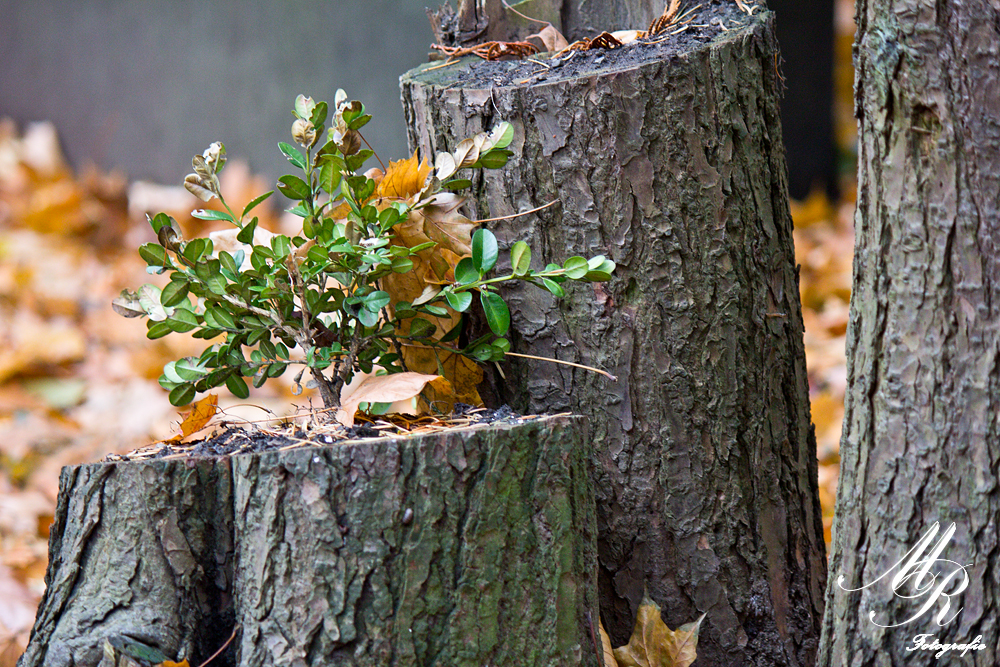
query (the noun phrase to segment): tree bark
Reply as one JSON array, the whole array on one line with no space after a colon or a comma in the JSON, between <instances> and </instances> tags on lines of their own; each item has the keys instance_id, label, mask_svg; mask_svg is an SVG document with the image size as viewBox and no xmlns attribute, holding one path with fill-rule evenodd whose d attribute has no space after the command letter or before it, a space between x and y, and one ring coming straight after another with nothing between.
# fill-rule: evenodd
<instances>
[{"instance_id":1,"label":"tree bark","mask_svg":"<svg viewBox=\"0 0 1000 667\"><path fill-rule=\"evenodd\" d=\"M513 311L512 349L607 369L618 381L561 365L517 359L505 366L509 393L499 396L530 412L573 410L588 415L597 450L596 472L602 616L615 645L626 643L645 587L660 605L671 628L708 613L698 644L699 661L709 664L811 665L818 645L825 569L814 438L810 425L800 309L777 102L779 88L772 14L762 12L706 42L664 55L635 46L638 62L607 51L605 63L570 77L551 67L539 83L501 78L481 87L464 82L476 76L468 64L410 71L400 83L412 142L426 156L455 147L457 141L506 119L515 126L512 162L477 185L474 213L483 218L507 215L556 200L562 204L533 215L488 224L505 248L524 238L534 251L533 268L574 255L605 254L619 265L610 284L569 285L564 301L522 284L506 286L503 294Z\"/></svg>"},{"instance_id":2,"label":"tree bark","mask_svg":"<svg viewBox=\"0 0 1000 667\"><path fill-rule=\"evenodd\" d=\"M1000 511L996 461L1000 460L1000 360L997 334L1000 318L1000 11L995 2L939 3L924 1L896 3L860 0L857 6L856 66L860 156L854 282L848 338L848 380L838 495L821 665L935 665L934 651L909 651L916 635L929 634L943 644L972 642L979 634L986 649L967 653L966 664L995 665L998 660L1000 585L995 564L997 553L996 517ZM939 625L934 619L945 598L932 602L932 610L908 622L929 599L927 593L906 601L898 595L915 593L907 581L894 592L888 579L904 568L892 568L937 521L958 531L928 566L940 578L956 573L955 585L968 576L968 588L954 599L946 619L963 607L956 621Z\"/></svg>"},{"instance_id":3,"label":"tree bark","mask_svg":"<svg viewBox=\"0 0 1000 667\"><path fill-rule=\"evenodd\" d=\"M52 539L46 594L21 667L98 665L105 637L127 635L159 649L169 657L200 664L239 626L235 649L215 660L222 665L514 665L597 665L590 620L596 625L596 520L586 435L581 418L556 417L515 425L459 430L398 440L387 439L195 461L188 459L96 464L65 469Z\"/></svg>"}]
</instances>

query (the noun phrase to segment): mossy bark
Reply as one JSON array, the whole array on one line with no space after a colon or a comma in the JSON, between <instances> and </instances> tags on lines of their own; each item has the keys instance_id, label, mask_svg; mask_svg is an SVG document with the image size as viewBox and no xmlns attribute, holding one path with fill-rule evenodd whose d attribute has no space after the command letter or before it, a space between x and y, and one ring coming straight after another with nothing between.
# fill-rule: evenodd
<instances>
[{"instance_id":1,"label":"mossy bark","mask_svg":"<svg viewBox=\"0 0 1000 667\"><path fill-rule=\"evenodd\" d=\"M585 428L581 419L563 417L392 440L386 439L196 461L180 460L94 464L65 469L45 594L22 667L98 665L104 638L125 634L196 665L222 645L235 625L240 629L234 647L215 661L222 665L483 665L488 664L597 665L590 623L596 624L596 517Z\"/></svg>"},{"instance_id":2,"label":"mossy bark","mask_svg":"<svg viewBox=\"0 0 1000 667\"><path fill-rule=\"evenodd\" d=\"M473 210L481 218L504 216L556 200L561 204L532 215L487 224L506 248L522 238L532 247L534 268L575 255L607 255L619 265L609 284L568 285L563 301L531 286L511 283L502 292L513 310L512 350L595 366L618 376L617 383L585 370L519 358L508 363L498 397L530 412L573 410L589 416L597 453L601 612L615 645L627 642L644 589L663 607L665 620L674 628L707 612L697 651L705 664L810 665L817 651L826 570L818 495L815 443L810 423L801 315L777 100L780 88L772 14L760 11L746 25L650 62L620 61L567 77L546 69L545 82L501 81L485 88L462 83L471 62L409 72L400 82L411 142L425 156L454 148L458 140L506 120L515 126L512 162L477 185Z\"/></svg>"},{"instance_id":3,"label":"mossy bark","mask_svg":"<svg viewBox=\"0 0 1000 667\"><path fill-rule=\"evenodd\" d=\"M836 666L964 664L984 666L1000 662L1000 571L998 567L997 518L1000 513L998 466L1000 459L1000 246L1000 6L986 0L958 3L859 1L857 5L856 66L856 114L859 120L859 173L853 293L847 339L848 382L824 635L819 665ZM904 568L896 566L937 521L942 532L954 523L956 531L926 563L938 585L954 575L944 592L954 593L963 581L969 586L953 599L940 624L935 618L948 601L909 584L928 582L927 578L889 583ZM985 650L945 652L913 649L916 636L924 634L928 644L969 643L979 636Z\"/></svg>"}]
</instances>

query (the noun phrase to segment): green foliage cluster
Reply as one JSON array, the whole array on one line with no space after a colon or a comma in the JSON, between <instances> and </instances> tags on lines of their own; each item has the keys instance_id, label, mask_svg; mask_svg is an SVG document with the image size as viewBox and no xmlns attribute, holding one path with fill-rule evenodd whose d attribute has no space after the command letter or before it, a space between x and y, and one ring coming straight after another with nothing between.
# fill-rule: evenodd
<instances>
[{"instance_id":1,"label":"green foliage cluster","mask_svg":"<svg viewBox=\"0 0 1000 667\"><path fill-rule=\"evenodd\" d=\"M169 283L161 289L146 284L134 292L125 289L113 305L125 317L146 317L150 340L185 331L210 343L200 355L167 363L159 380L175 406L190 403L198 393L223 385L239 398L249 396L248 380L256 387L298 365L297 387L307 369L328 408L340 406L340 390L358 371L371 372L376 366L391 374L407 370L402 349L403 345L440 346L481 362L500 360L509 349L510 311L496 288L506 280L524 280L564 297L562 283L567 280L601 281L609 279L615 264L603 257L574 257L539 271L531 269L531 251L522 240L511 247L511 274L488 277L500 254L496 237L486 229L478 229L471 237L471 252L453 266L454 281L446 285L428 285L419 298L401 300L384 287L389 275L412 272L418 256L437 246L433 240L410 247L400 241L399 226L440 202L440 194L471 187L471 180L454 176L461 171L500 168L507 163L513 130L507 122L464 142L454 154L442 153L410 196L378 197L378 182L360 171L373 154L359 130L371 119L363 105L338 91L332 114L329 105L300 95L295 101L292 137L298 146L280 142L279 148L298 173L280 177L276 189L295 204L289 211L303 219L301 235L262 234L252 211L274 193L261 194L237 214L224 200L218 177L226 161L224 145L216 142L195 159L184 186L205 202L218 197L224 210L196 210L195 218L226 221L236 227L235 246L220 250L211 238L184 238L176 220L161 212L149 220L157 239L138 248L150 274L169 273ZM477 295L492 333L456 349L462 323L440 333L430 320L468 311Z\"/></svg>"}]
</instances>

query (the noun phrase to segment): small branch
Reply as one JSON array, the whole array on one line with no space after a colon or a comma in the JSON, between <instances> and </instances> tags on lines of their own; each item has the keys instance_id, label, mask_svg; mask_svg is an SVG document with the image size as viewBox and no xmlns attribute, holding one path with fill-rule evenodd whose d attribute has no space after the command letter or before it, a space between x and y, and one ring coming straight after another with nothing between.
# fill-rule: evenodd
<instances>
[{"instance_id":1,"label":"small branch","mask_svg":"<svg viewBox=\"0 0 1000 667\"><path fill-rule=\"evenodd\" d=\"M529 359L549 362L578 368L596 373L604 376L614 381L618 381L617 377L603 370L588 366L567 361L537 356L510 352L505 352L505 356L510 356ZM409 347L436 350L440 348L430 346L407 343L403 343L403 347ZM462 353L458 350L447 348L442 348L457 355Z\"/></svg>"},{"instance_id":2,"label":"small branch","mask_svg":"<svg viewBox=\"0 0 1000 667\"><path fill-rule=\"evenodd\" d=\"M228 640L211 656L202 663L199 667L204 667L224 651L234 639L239 629L239 625L235 625L232 633Z\"/></svg>"},{"instance_id":3,"label":"small branch","mask_svg":"<svg viewBox=\"0 0 1000 667\"><path fill-rule=\"evenodd\" d=\"M618 381L617 377L603 370L588 366L567 361L524 354L510 352L506 352L504 356L511 356L530 359L550 362L574 367L586 370L605 376L613 381Z\"/></svg>"},{"instance_id":4,"label":"small branch","mask_svg":"<svg viewBox=\"0 0 1000 667\"><path fill-rule=\"evenodd\" d=\"M384 164L381 160L377 153L360 131L361 130L356 130L361 138L368 147L373 153L377 160L381 166L384 174L387 170Z\"/></svg>"},{"instance_id":5,"label":"small branch","mask_svg":"<svg viewBox=\"0 0 1000 667\"><path fill-rule=\"evenodd\" d=\"M474 221L480 223L491 222L515 218L521 216L531 214L559 203L559 200L554 200L546 204L529 210L504 216Z\"/></svg>"}]
</instances>

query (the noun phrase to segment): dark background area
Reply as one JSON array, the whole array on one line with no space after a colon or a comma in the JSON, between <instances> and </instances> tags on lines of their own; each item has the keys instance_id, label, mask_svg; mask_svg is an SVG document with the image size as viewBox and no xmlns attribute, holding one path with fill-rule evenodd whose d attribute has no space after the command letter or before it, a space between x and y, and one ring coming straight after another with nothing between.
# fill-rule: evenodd
<instances>
[{"instance_id":1,"label":"dark background area","mask_svg":"<svg viewBox=\"0 0 1000 667\"><path fill-rule=\"evenodd\" d=\"M365 104L375 117L364 134L379 153L394 158L405 157L406 140L398 87L398 75L425 61L433 37L424 8L428 0L302 1L264 3L127 0L18 2L4 1L0 3L0 112L21 124L42 119L55 123L70 161L77 166L92 160L103 168L122 168L130 178L178 185L190 168L190 157L217 139L226 144L229 157L246 159L252 170L272 177L285 172L287 166L275 143L288 140L293 100L300 93L331 102L338 87Z\"/></svg>"}]
</instances>

